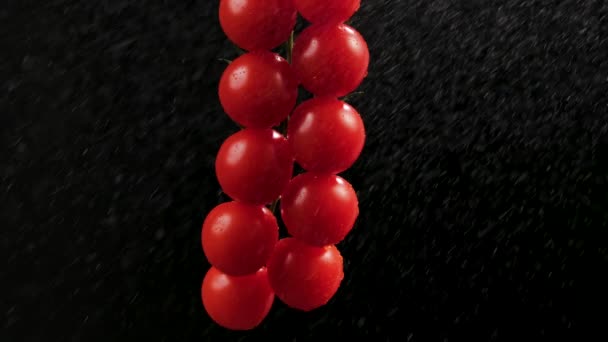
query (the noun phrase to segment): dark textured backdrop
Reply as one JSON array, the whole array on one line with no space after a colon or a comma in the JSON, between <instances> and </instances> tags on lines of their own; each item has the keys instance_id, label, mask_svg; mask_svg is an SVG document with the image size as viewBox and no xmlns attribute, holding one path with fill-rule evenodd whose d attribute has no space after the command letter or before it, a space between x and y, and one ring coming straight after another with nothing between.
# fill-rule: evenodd
<instances>
[{"instance_id":1,"label":"dark textured backdrop","mask_svg":"<svg viewBox=\"0 0 608 342\"><path fill-rule=\"evenodd\" d=\"M608 6L601 1L513 0L494 1L406 0L366 0L351 23L368 39L372 60L368 77L351 102L363 115L369 137L360 160L345 176L359 190L361 214L353 233L339 246L345 258L346 277L335 299L327 307L305 314L286 309L278 300L265 323L253 333L232 333L211 324L199 300L199 285L208 266L199 243L200 225L206 213L222 200L213 171L214 156L222 141L236 129L219 107L216 89L224 64L218 58L234 58L235 50L222 33L217 18L217 1L32 1L4 0L0 6L0 177L1 222L0 235L1 341L119 341L145 338L149 341L190 341L251 340L318 341L331 334L356 334L369 341L551 340L559 334L579 335L592 317L605 321L605 311L590 313L606 299L608 204Z\"/></svg>"}]
</instances>

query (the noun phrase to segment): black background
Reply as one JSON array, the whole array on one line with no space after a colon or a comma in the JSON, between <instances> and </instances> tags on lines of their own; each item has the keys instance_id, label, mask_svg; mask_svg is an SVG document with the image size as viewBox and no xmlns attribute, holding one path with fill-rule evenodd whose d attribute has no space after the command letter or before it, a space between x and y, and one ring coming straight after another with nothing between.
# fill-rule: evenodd
<instances>
[{"instance_id":1,"label":"black background","mask_svg":"<svg viewBox=\"0 0 608 342\"><path fill-rule=\"evenodd\" d=\"M602 1L474 0L366 0L351 22L367 40L372 54L369 75L350 102L361 112L369 135L361 159L344 175L359 192L361 214L351 235L339 246L345 258L345 281L331 304L308 314L289 310L277 301L265 323L253 332L229 332L212 324L200 304L199 285L208 266L200 246L200 227L205 214L223 200L213 170L214 157L222 141L238 129L220 110L216 85L226 64L219 58L234 59L236 51L223 34L217 19L218 1L31 1L3 0L0 9L0 181L1 219L0 238L1 336L2 341L118 341L145 338L150 341L205 341L270 339L284 341L322 340L330 336L357 336L370 341L554 340L555 336L582 336L589 323L606 321L605 311L592 312L593 307L603 308L606 290L608 207L608 6Z\"/></svg>"}]
</instances>

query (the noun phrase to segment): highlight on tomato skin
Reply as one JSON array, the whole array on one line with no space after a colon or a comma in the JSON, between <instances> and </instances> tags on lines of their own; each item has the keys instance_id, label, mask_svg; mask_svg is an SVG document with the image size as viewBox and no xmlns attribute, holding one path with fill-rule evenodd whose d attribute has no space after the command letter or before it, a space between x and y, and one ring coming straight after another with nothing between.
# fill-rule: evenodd
<instances>
[{"instance_id":1,"label":"highlight on tomato skin","mask_svg":"<svg viewBox=\"0 0 608 342\"><path fill-rule=\"evenodd\" d=\"M336 175L321 174L306 172L293 178L282 196L280 203L282 219L290 235L312 246L324 246L341 242L352 229L359 213L357 194L350 184L342 178Z\"/></svg>"},{"instance_id":2,"label":"highlight on tomato skin","mask_svg":"<svg viewBox=\"0 0 608 342\"><path fill-rule=\"evenodd\" d=\"M250 205L233 201L220 204L210 211L204 221L201 234L202 247L209 263L222 272L234 276L240 276L254 273L266 264L279 237L279 230L277 222L272 212L264 206Z\"/></svg>"},{"instance_id":3,"label":"highlight on tomato skin","mask_svg":"<svg viewBox=\"0 0 608 342\"><path fill-rule=\"evenodd\" d=\"M298 84L295 75L288 62L278 54L267 51L255 51L242 55L231 62L222 75L219 85L219 98L225 112L232 120L244 127L269 128L276 126L286 119L296 103L298 91Z\"/></svg>"},{"instance_id":4,"label":"highlight on tomato skin","mask_svg":"<svg viewBox=\"0 0 608 342\"><path fill-rule=\"evenodd\" d=\"M296 8L301 15L309 22L315 24L319 24L324 23L328 24L341 23L349 19L360 7L360 0L294 0Z\"/></svg>"},{"instance_id":5,"label":"highlight on tomato skin","mask_svg":"<svg viewBox=\"0 0 608 342\"><path fill-rule=\"evenodd\" d=\"M247 51L260 50L271 50L277 47L288 39L295 25L297 16L297 12L292 0L220 0L219 13L220 24L225 34L234 44Z\"/></svg>"},{"instance_id":6,"label":"highlight on tomato skin","mask_svg":"<svg viewBox=\"0 0 608 342\"><path fill-rule=\"evenodd\" d=\"M302 31L295 41L293 51L292 65L300 83L307 90L317 96L326 96L341 97L351 92L357 88L367 74L370 56L367 44L361 34L351 27L345 24L333 25L320 25L313 24Z\"/></svg>"},{"instance_id":7,"label":"highlight on tomato skin","mask_svg":"<svg viewBox=\"0 0 608 342\"><path fill-rule=\"evenodd\" d=\"M278 242L268 263L268 275L271 286L279 299L289 307L303 311L310 311L325 305L336 293L344 277L342 256L336 247L332 245L321 247L310 246L294 238L285 238Z\"/></svg>"},{"instance_id":8,"label":"highlight on tomato skin","mask_svg":"<svg viewBox=\"0 0 608 342\"><path fill-rule=\"evenodd\" d=\"M328 97L316 97L300 104L291 115L288 126L288 139L297 163L308 171L333 174L339 173L350 168L360 155L365 141L365 129L364 124L358 112L350 105L337 99Z\"/></svg>"},{"instance_id":9,"label":"highlight on tomato skin","mask_svg":"<svg viewBox=\"0 0 608 342\"><path fill-rule=\"evenodd\" d=\"M234 200L245 203L262 205L270 203L279 197L289 182L293 172L294 160L286 138L279 133L271 129L258 129L248 128L239 131L227 138L220 148L216 158L215 165L216 176L223 191Z\"/></svg>"},{"instance_id":10,"label":"highlight on tomato skin","mask_svg":"<svg viewBox=\"0 0 608 342\"><path fill-rule=\"evenodd\" d=\"M250 330L258 326L268 314L274 301L274 293L269 284L266 267L253 274L245 276L231 276L223 273L212 266L204 277L201 289L201 296L204 307L210 318L219 325L230 330Z\"/></svg>"}]
</instances>

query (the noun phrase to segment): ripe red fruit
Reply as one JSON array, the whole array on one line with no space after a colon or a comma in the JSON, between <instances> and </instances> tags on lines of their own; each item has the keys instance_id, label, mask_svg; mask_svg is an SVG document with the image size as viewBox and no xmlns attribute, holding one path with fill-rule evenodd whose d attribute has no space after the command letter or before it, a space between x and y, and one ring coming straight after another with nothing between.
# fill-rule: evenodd
<instances>
[{"instance_id":1,"label":"ripe red fruit","mask_svg":"<svg viewBox=\"0 0 608 342\"><path fill-rule=\"evenodd\" d=\"M201 235L203 250L209 262L221 272L235 276L252 274L265 265L279 237L277 221L271 211L262 206L249 205L237 202L226 202L216 207L209 213L204 222Z\"/></svg>"},{"instance_id":2,"label":"ripe red fruit","mask_svg":"<svg viewBox=\"0 0 608 342\"><path fill-rule=\"evenodd\" d=\"M350 18L360 7L360 0L295 0L295 5L298 11L306 20L314 24L333 23L341 23Z\"/></svg>"},{"instance_id":3,"label":"ripe red fruit","mask_svg":"<svg viewBox=\"0 0 608 342\"><path fill-rule=\"evenodd\" d=\"M343 260L341 254L335 246L316 247L307 245L293 238L285 238L278 242L268 264L268 275L271 286L281 301L293 308L305 311L309 311L326 304L337 291L344 276L343 269Z\"/></svg>"},{"instance_id":4,"label":"ripe red fruit","mask_svg":"<svg viewBox=\"0 0 608 342\"><path fill-rule=\"evenodd\" d=\"M334 98L314 98L299 105L295 110L290 119L288 129L288 139L296 160L305 170L326 173L339 173L349 168L358 158L362 150L365 139L365 130L363 122L357 111L350 105Z\"/></svg>"},{"instance_id":5,"label":"ripe red fruit","mask_svg":"<svg viewBox=\"0 0 608 342\"><path fill-rule=\"evenodd\" d=\"M308 244L315 246L321 246L339 243L351 230L358 215L358 202L356 194L351 185L344 179L335 175L305 173L297 176L290 182L281 199L281 215L290 235Z\"/></svg>"},{"instance_id":6,"label":"ripe red fruit","mask_svg":"<svg viewBox=\"0 0 608 342\"><path fill-rule=\"evenodd\" d=\"M270 128L282 122L292 110L296 102L298 85L295 77L288 62L275 53L264 51L258 51L245 54L234 60L225 70L219 84L219 98L226 113L236 122L245 127Z\"/></svg>"},{"instance_id":7,"label":"ripe red fruit","mask_svg":"<svg viewBox=\"0 0 608 342\"><path fill-rule=\"evenodd\" d=\"M294 42L292 66L304 88L316 95L324 95L336 97L344 96L357 88L366 75L369 62L369 53L367 45L363 37L354 29L347 25L342 24L338 25L312 25L305 29Z\"/></svg>"},{"instance_id":8,"label":"ripe red fruit","mask_svg":"<svg viewBox=\"0 0 608 342\"><path fill-rule=\"evenodd\" d=\"M211 319L224 328L235 330L251 330L261 323L270 310L274 299L274 294L268 282L267 271L263 268L251 275L237 277L224 274L212 266L204 278L201 289L201 296L204 307Z\"/></svg>"},{"instance_id":9,"label":"ripe red fruit","mask_svg":"<svg viewBox=\"0 0 608 342\"><path fill-rule=\"evenodd\" d=\"M293 173L293 158L287 141L282 135L271 129L257 129L247 128L232 135L223 143L217 155L215 166L217 178L224 192L233 199L242 202L252 204L266 204L272 202L283 192Z\"/></svg>"},{"instance_id":10,"label":"ripe red fruit","mask_svg":"<svg viewBox=\"0 0 608 342\"><path fill-rule=\"evenodd\" d=\"M292 0L220 0L219 15L220 23L224 32L233 43L245 50L270 50L276 47L288 39L295 25L297 14L295 7Z\"/></svg>"}]
</instances>

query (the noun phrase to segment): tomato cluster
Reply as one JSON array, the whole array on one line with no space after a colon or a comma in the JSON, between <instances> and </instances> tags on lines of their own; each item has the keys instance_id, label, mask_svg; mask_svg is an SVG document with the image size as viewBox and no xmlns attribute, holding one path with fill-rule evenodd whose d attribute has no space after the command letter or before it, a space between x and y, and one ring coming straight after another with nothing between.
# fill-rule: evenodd
<instances>
[{"instance_id":1,"label":"tomato cluster","mask_svg":"<svg viewBox=\"0 0 608 342\"><path fill-rule=\"evenodd\" d=\"M226 114L243 128L225 140L220 148L215 163L216 175L222 190L233 200L215 207L204 220L201 236L203 250L211 266L204 278L201 290L203 304L210 317L221 326L235 330L249 330L260 324L271 308L275 295L288 306L306 312L326 304L336 293L344 276L342 256L336 247L352 229L359 212L357 196L352 186L337 174L346 170L357 160L363 148L365 137L364 124L357 110L339 98L355 90L368 72L369 54L366 42L356 30L343 23L359 9L360 0L221 0L219 14L221 26L229 39L247 52L230 63L219 81L219 99ZM292 36L298 12L310 23L292 44L287 44L289 61L271 51ZM290 237L279 240L279 227L273 211L280 202L280 213ZM299 85L312 94L312 98L296 106ZM294 162L298 163L306 172L294 177ZM286 120L287 127L286 137L275 129Z\"/></svg>"}]
</instances>

